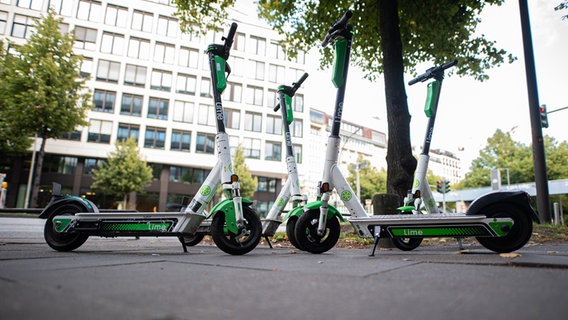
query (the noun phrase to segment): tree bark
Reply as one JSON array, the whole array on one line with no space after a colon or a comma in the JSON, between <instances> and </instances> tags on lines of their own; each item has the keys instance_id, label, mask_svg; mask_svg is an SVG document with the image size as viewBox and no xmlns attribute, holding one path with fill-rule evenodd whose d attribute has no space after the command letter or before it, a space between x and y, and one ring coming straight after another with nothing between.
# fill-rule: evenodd
<instances>
[{"instance_id":1,"label":"tree bark","mask_svg":"<svg viewBox=\"0 0 568 320\"><path fill-rule=\"evenodd\" d=\"M387 109L388 134L387 155L387 192L397 194L403 198L411 187L413 177L417 162L412 153L410 137L410 119L404 82L404 75L403 54L398 12L398 0L379 0L379 13L381 44L383 55L384 79Z\"/></svg>"}]
</instances>

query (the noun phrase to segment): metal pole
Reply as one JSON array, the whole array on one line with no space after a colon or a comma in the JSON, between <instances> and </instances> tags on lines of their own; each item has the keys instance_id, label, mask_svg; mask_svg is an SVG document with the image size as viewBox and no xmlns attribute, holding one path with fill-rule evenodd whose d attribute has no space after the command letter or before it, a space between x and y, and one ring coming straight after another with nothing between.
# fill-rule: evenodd
<instances>
[{"instance_id":1,"label":"metal pole","mask_svg":"<svg viewBox=\"0 0 568 320\"><path fill-rule=\"evenodd\" d=\"M535 180L537 195L537 209L541 222L550 222L551 220L549 192L545 158L544 145L540 120L540 114L534 56L529 17L527 0L519 0L520 14L525 61L526 76L528 95L530 116L532 132L532 142Z\"/></svg>"},{"instance_id":2,"label":"metal pole","mask_svg":"<svg viewBox=\"0 0 568 320\"><path fill-rule=\"evenodd\" d=\"M31 194L32 189L32 180L35 167L36 150L37 136L38 135L34 135L34 141L31 161L30 170L27 183L25 197L24 203L24 207L26 210L29 206L29 202Z\"/></svg>"}]
</instances>

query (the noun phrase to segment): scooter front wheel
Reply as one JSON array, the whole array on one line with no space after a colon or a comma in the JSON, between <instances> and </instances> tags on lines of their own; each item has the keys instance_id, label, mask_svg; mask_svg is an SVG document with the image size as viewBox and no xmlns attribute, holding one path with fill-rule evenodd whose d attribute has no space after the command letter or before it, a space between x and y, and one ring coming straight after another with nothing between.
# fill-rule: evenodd
<instances>
[{"instance_id":1,"label":"scooter front wheel","mask_svg":"<svg viewBox=\"0 0 568 320\"><path fill-rule=\"evenodd\" d=\"M424 238L392 238L392 243L393 241L394 246L403 251L411 251L417 248L421 243L423 239Z\"/></svg>"},{"instance_id":2,"label":"scooter front wheel","mask_svg":"<svg viewBox=\"0 0 568 320\"><path fill-rule=\"evenodd\" d=\"M235 234L231 232L226 228L225 215L223 212L218 212L214 217L211 224L211 235L216 245L224 252L234 255L242 255L247 253L254 249L258 244L260 242L262 230L262 225L260 219L254 210L247 206L243 206L244 229L241 234Z\"/></svg>"},{"instance_id":3,"label":"scooter front wheel","mask_svg":"<svg viewBox=\"0 0 568 320\"><path fill-rule=\"evenodd\" d=\"M508 253L519 249L525 245L529 240L532 234L533 225L530 214L526 212L519 207L513 204L501 203L493 204L482 210L483 214L490 218L511 218L513 221L513 226L506 236L498 237L476 237L479 243L488 249L498 253Z\"/></svg>"},{"instance_id":4,"label":"scooter front wheel","mask_svg":"<svg viewBox=\"0 0 568 320\"><path fill-rule=\"evenodd\" d=\"M319 236L317 231L318 227L320 213L319 209L314 209L306 212L299 218L296 224L295 231L296 241L299 243L303 250L317 254L325 252L334 247L338 240L340 235L340 224L338 219L335 215L326 221L326 226L323 235Z\"/></svg>"},{"instance_id":5,"label":"scooter front wheel","mask_svg":"<svg viewBox=\"0 0 568 320\"><path fill-rule=\"evenodd\" d=\"M65 215L74 215L77 213L86 211L83 207L72 203L68 203L60 206L50 215L46 221L44 228L44 238L47 244L52 248L58 251L66 252L67 251L71 251L79 247L88 239L88 235L74 232L73 233L57 232L53 223L53 217Z\"/></svg>"}]
</instances>

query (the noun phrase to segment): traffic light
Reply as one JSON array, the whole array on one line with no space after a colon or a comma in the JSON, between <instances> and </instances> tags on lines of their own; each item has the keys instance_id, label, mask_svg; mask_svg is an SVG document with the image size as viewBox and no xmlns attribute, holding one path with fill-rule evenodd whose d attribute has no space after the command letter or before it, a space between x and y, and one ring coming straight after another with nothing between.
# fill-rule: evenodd
<instances>
[{"instance_id":1,"label":"traffic light","mask_svg":"<svg viewBox=\"0 0 568 320\"><path fill-rule=\"evenodd\" d=\"M547 128L549 127L547 114L546 105L547 104L542 104L539 109L540 113L540 117L541 127L543 128Z\"/></svg>"},{"instance_id":2,"label":"traffic light","mask_svg":"<svg viewBox=\"0 0 568 320\"><path fill-rule=\"evenodd\" d=\"M437 191L440 193L444 194L450 192L450 182L446 180L441 180L437 181Z\"/></svg>"}]
</instances>

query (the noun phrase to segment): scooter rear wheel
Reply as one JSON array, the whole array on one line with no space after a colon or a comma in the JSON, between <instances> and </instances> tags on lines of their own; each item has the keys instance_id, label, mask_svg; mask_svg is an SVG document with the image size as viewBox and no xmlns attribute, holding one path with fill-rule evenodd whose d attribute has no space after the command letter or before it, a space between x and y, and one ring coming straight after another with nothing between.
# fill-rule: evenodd
<instances>
[{"instance_id":1,"label":"scooter rear wheel","mask_svg":"<svg viewBox=\"0 0 568 320\"><path fill-rule=\"evenodd\" d=\"M191 236L183 236L183 240L186 246L194 246L198 244L204 239L205 235L206 234L201 233L197 233Z\"/></svg>"},{"instance_id":2,"label":"scooter rear wheel","mask_svg":"<svg viewBox=\"0 0 568 320\"><path fill-rule=\"evenodd\" d=\"M297 222L299 218L296 216L292 216L287 220L286 225L286 232L288 239L293 246L300 250L304 250L298 242L295 235L295 229Z\"/></svg>"},{"instance_id":3,"label":"scooter rear wheel","mask_svg":"<svg viewBox=\"0 0 568 320\"><path fill-rule=\"evenodd\" d=\"M242 255L247 253L254 249L258 244L260 242L262 230L262 225L259 217L251 207L243 206L244 232L242 235L238 235L231 232L226 228L225 215L223 212L218 212L214 217L211 224L211 235L216 245L224 252L234 255Z\"/></svg>"},{"instance_id":4,"label":"scooter rear wheel","mask_svg":"<svg viewBox=\"0 0 568 320\"><path fill-rule=\"evenodd\" d=\"M530 214L526 212L519 207L513 204L502 203L498 203L489 206L481 211L485 215L489 218L511 218L514 222L513 226L506 236L500 237L476 237L479 243L488 249L498 253L508 253L519 249L525 245L529 240L532 234L533 226Z\"/></svg>"},{"instance_id":5,"label":"scooter rear wheel","mask_svg":"<svg viewBox=\"0 0 568 320\"><path fill-rule=\"evenodd\" d=\"M424 238L392 238L392 243L393 241L394 246L403 251L411 251L417 248L421 243L423 239Z\"/></svg>"},{"instance_id":6,"label":"scooter rear wheel","mask_svg":"<svg viewBox=\"0 0 568 320\"><path fill-rule=\"evenodd\" d=\"M319 254L328 251L336 245L340 235L340 224L338 218L334 216L326 221L326 227L322 236L317 233L320 212L319 209L314 209L306 212L297 220L295 231L296 241L301 245L302 249L311 253Z\"/></svg>"},{"instance_id":7,"label":"scooter rear wheel","mask_svg":"<svg viewBox=\"0 0 568 320\"><path fill-rule=\"evenodd\" d=\"M64 252L73 250L79 247L88 239L88 235L80 233L65 233L57 232L53 224L53 217L64 215L74 215L80 212L85 212L84 208L76 204L68 203L69 204L64 204L57 208L47 219L44 228L44 239L49 246L55 250Z\"/></svg>"}]
</instances>

